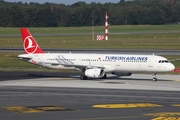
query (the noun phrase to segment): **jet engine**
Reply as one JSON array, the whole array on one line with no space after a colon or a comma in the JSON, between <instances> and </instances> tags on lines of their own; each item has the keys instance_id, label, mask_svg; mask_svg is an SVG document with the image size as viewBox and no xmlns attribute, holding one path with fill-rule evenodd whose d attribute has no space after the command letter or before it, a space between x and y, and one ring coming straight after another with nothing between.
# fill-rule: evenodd
<instances>
[{"instance_id":1,"label":"jet engine","mask_svg":"<svg viewBox=\"0 0 180 120\"><path fill-rule=\"evenodd\" d=\"M97 68L93 69L87 69L85 72L85 76L95 78L102 78L105 74L104 70Z\"/></svg>"},{"instance_id":2,"label":"jet engine","mask_svg":"<svg viewBox=\"0 0 180 120\"><path fill-rule=\"evenodd\" d=\"M112 74L119 76L131 76L133 74L131 73L124 73L112 72Z\"/></svg>"}]
</instances>

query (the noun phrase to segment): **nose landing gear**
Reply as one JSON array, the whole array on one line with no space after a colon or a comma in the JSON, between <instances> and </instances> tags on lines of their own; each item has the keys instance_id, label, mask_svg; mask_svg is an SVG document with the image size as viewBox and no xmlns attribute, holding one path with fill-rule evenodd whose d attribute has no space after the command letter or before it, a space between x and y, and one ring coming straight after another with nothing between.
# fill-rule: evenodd
<instances>
[{"instance_id":1,"label":"nose landing gear","mask_svg":"<svg viewBox=\"0 0 180 120\"><path fill-rule=\"evenodd\" d=\"M156 76L156 73L153 73L152 76L153 76L152 81L155 82L158 80Z\"/></svg>"}]
</instances>

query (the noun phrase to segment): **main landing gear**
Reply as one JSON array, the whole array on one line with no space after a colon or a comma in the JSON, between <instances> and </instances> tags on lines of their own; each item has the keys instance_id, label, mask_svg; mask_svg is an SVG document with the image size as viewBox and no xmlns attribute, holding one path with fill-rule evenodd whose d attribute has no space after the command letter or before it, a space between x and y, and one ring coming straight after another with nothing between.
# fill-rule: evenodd
<instances>
[{"instance_id":1,"label":"main landing gear","mask_svg":"<svg viewBox=\"0 0 180 120\"><path fill-rule=\"evenodd\" d=\"M105 73L104 76L99 79L106 79L107 77L107 75Z\"/></svg>"},{"instance_id":2,"label":"main landing gear","mask_svg":"<svg viewBox=\"0 0 180 120\"><path fill-rule=\"evenodd\" d=\"M154 82L158 80L156 77L156 73L154 73L152 74L153 78L152 81Z\"/></svg>"},{"instance_id":3,"label":"main landing gear","mask_svg":"<svg viewBox=\"0 0 180 120\"><path fill-rule=\"evenodd\" d=\"M85 74L85 72L86 68L84 68L83 67L82 72L80 76L80 80L87 80L88 78Z\"/></svg>"},{"instance_id":4,"label":"main landing gear","mask_svg":"<svg viewBox=\"0 0 180 120\"><path fill-rule=\"evenodd\" d=\"M83 80L87 80L88 78L88 77L82 74L81 76L80 74L80 79Z\"/></svg>"}]
</instances>

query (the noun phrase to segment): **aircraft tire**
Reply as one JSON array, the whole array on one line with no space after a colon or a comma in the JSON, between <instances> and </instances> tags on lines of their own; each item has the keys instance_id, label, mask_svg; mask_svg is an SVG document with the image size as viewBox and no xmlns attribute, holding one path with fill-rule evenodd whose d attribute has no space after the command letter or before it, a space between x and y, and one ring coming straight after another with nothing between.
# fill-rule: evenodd
<instances>
[{"instance_id":1,"label":"aircraft tire","mask_svg":"<svg viewBox=\"0 0 180 120\"><path fill-rule=\"evenodd\" d=\"M80 75L80 79L83 80L87 80L88 77L83 75Z\"/></svg>"},{"instance_id":2,"label":"aircraft tire","mask_svg":"<svg viewBox=\"0 0 180 120\"><path fill-rule=\"evenodd\" d=\"M157 81L157 78L154 78L152 79L154 83L155 82Z\"/></svg>"},{"instance_id":3,"label":"aircraft tire","mask_svg":"<svg viewBox=\"0 0 180 120\"><path fill-rule=\"evenodd\" d=\"M104 76L99 79L106 79L107 77L107 75L105 73Z\"/></svg>"}]
</instances>

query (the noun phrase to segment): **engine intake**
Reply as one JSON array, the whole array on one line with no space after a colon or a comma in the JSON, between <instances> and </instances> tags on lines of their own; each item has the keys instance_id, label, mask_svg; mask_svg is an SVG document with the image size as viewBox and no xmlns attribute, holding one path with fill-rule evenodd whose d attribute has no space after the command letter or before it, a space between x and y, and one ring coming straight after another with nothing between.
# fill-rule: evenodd
<instances>
[{"instance_id":1,"label":"engine intake","mask_svg":"<svg viewBox=\"0 0 180 120\"><path fill-rule=\"evenodd\" d=\"M104 70L97 68L95 69L87 69L85 72L85 76L95 78L100 78L104 76L105 74Z\"/></svg>"}]
</instances>

